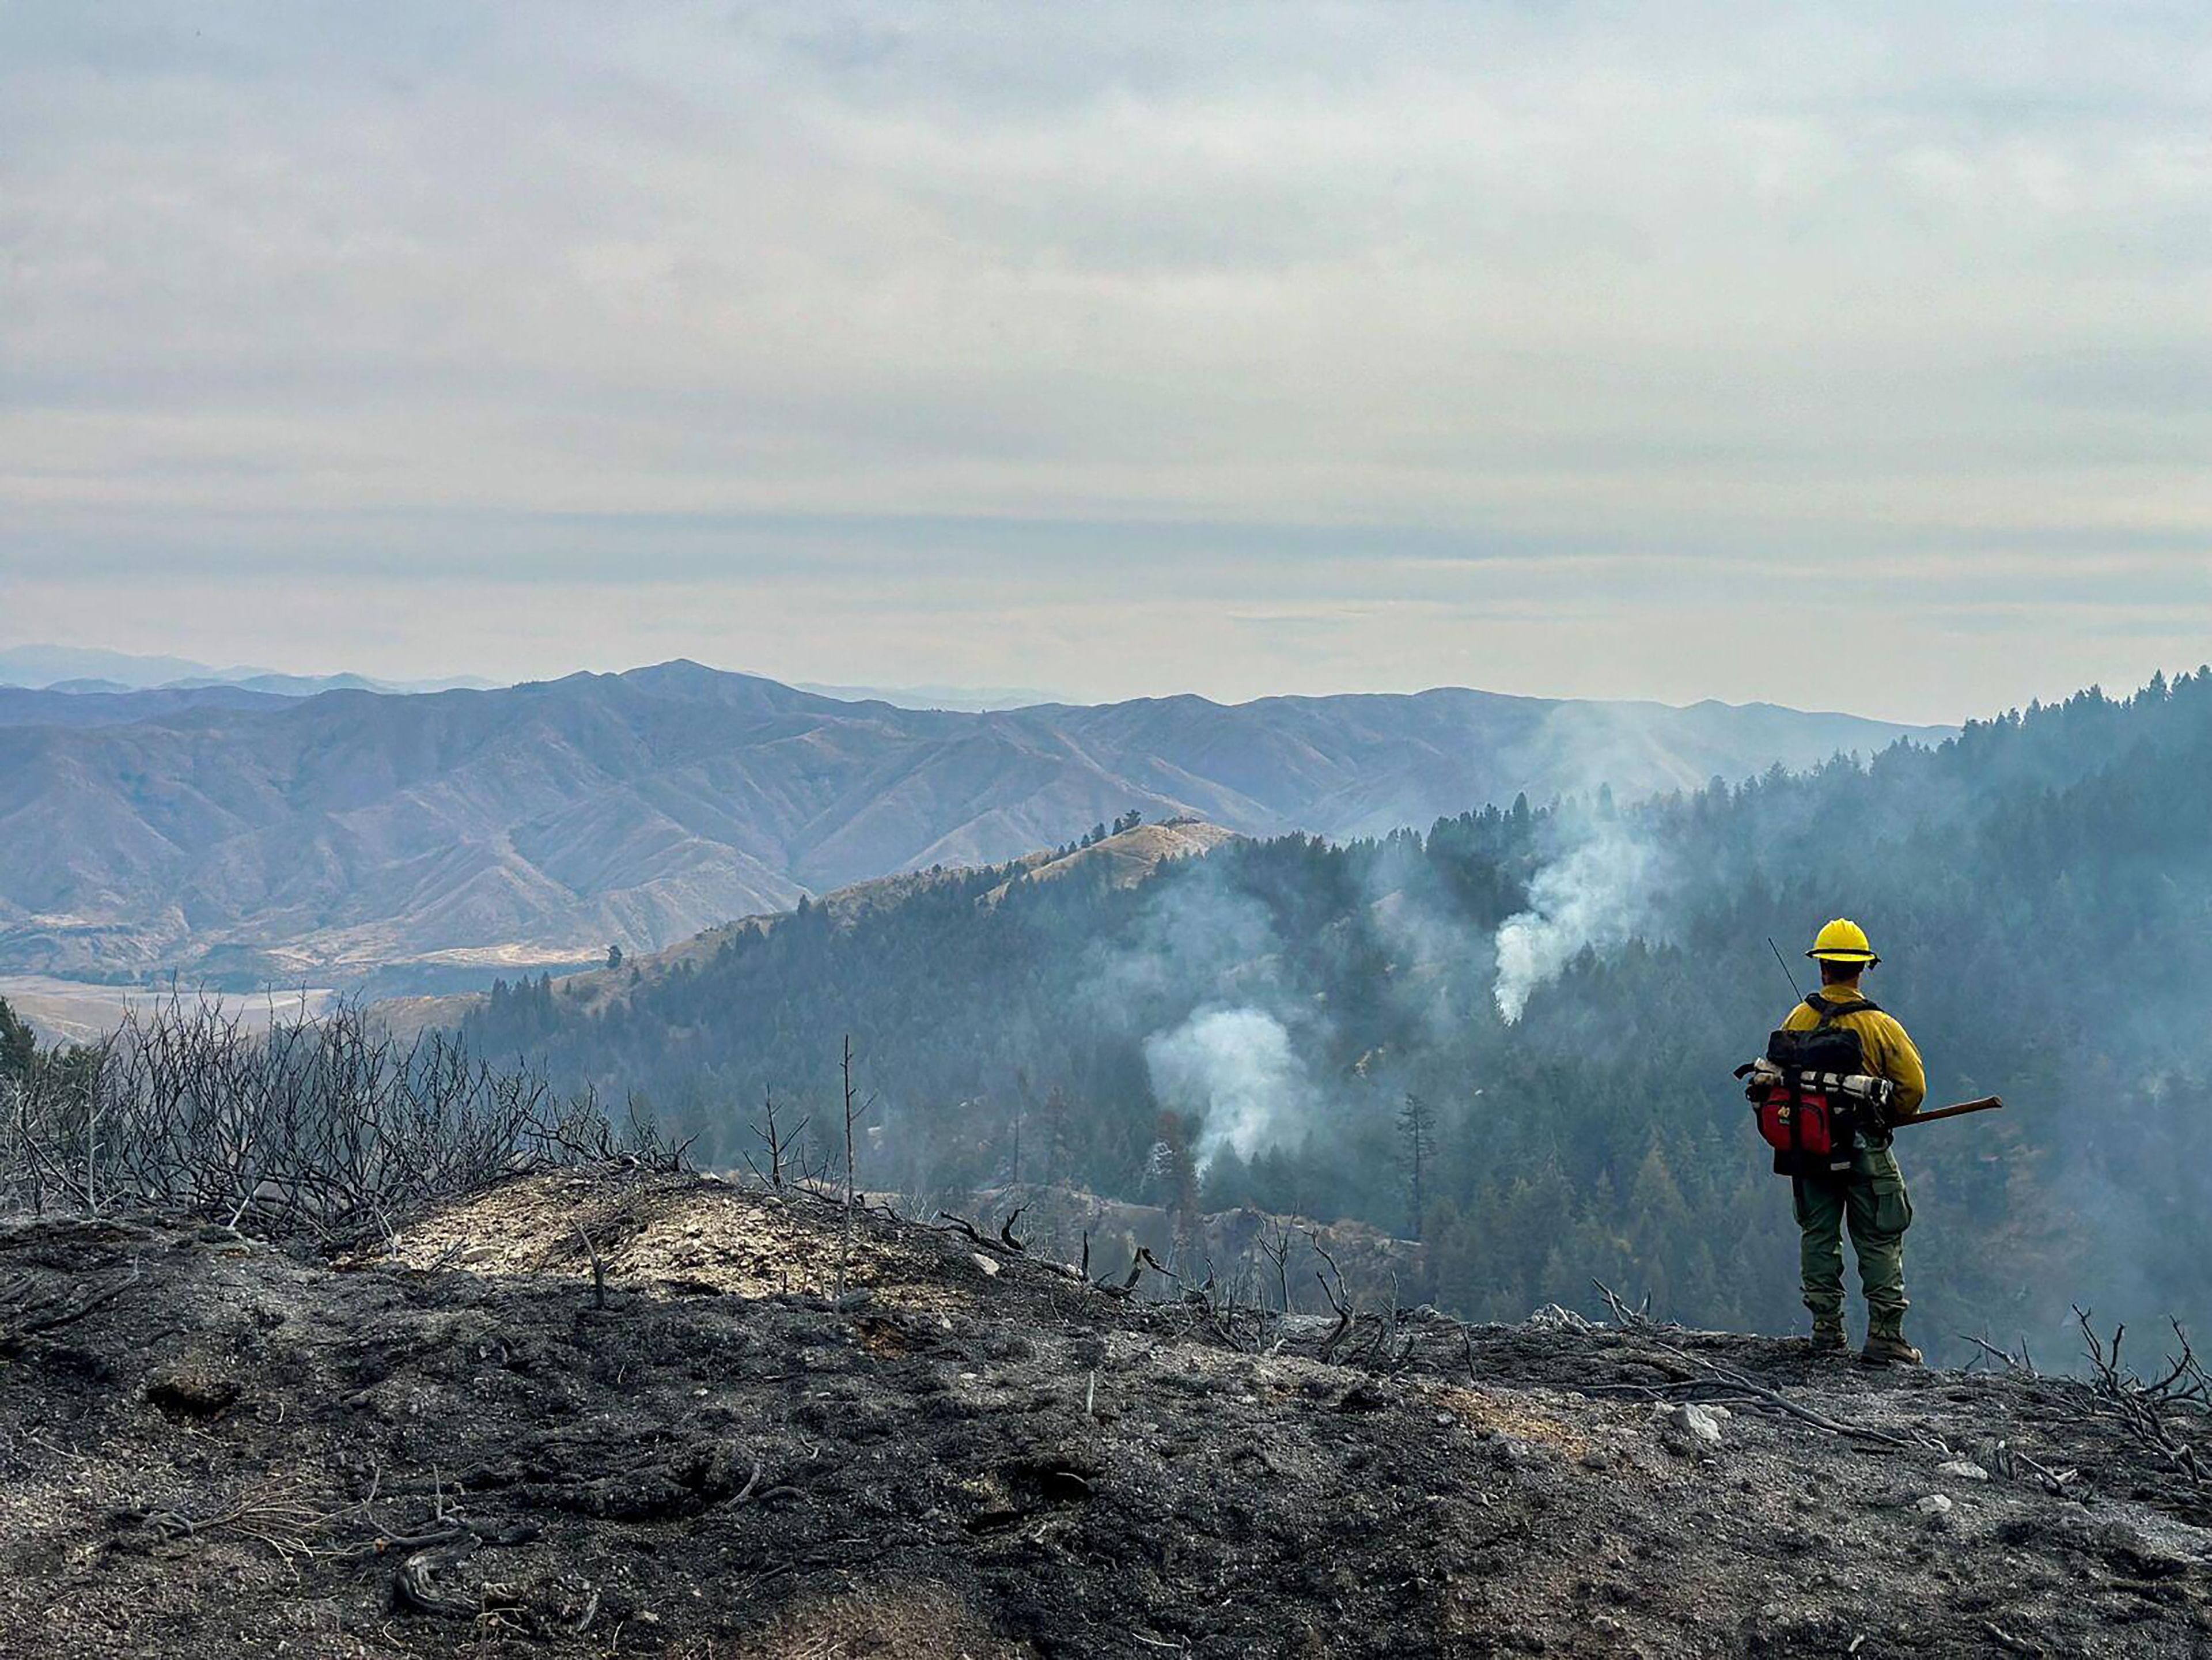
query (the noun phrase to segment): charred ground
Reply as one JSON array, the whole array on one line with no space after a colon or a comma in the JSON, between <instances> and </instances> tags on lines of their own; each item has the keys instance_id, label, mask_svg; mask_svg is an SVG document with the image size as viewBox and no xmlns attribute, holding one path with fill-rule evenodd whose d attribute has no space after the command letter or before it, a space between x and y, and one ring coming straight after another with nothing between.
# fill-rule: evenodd
<instances>
[{"instance_id":1,"label":"charred ground","mask_svg":"<svg viewBox=\"0 0 2212 1660\"><path fill-rule=\"evenodd\" d=\"M2212 1654L2212 1427L2191 1402L2026 1373L1883 1372L1811 1356L1802 1343L1549 1316L1517 1326L1462 1326L1422 1310L1268 1321L1198 1290L1166 1304L1114 1296L1037 1256L862 1211L805 1192L760 1193L709 1178L599 1170L542 1174L417 1213L377 1249L332 1260L179 1220L26 1221L0 1229L0 1613L5 1652L114 1656L1626 1654Z\"/></svg>"}]
</instances>

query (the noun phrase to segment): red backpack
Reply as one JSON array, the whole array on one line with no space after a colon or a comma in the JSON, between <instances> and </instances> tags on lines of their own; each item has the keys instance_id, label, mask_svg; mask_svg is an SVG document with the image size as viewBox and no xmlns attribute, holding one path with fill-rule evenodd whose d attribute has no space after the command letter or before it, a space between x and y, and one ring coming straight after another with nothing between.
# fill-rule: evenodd
<instances>
[{"instance_id":1,"label":"red backpack","mask_svg":"<svg viewBox=\"0 0 2212 1660\"><path fill-rule=\"evenodd\" d=\"M1759 1073L1747 1089L1761 1138L1773 1149L1775 1172L1793 1177L1838 1173L1850 1170L1858 1134L1880 1138L1887 1128L1880 1106L1889 1091L1887 1083L1876 1084L1873 1095L1845 1087L1844 1079L1868 1078L1869 1071L1860 1033L1833 1023L1842 1015L1880 1009L1870 1000L1835 1005L1816 993L1804 1000L1820 1016L1817 1026L1802 1032L1778 1029L1771 1035L1764 1068L1749 1062L1736 1075Z\"/></svg>"}]
</instances>

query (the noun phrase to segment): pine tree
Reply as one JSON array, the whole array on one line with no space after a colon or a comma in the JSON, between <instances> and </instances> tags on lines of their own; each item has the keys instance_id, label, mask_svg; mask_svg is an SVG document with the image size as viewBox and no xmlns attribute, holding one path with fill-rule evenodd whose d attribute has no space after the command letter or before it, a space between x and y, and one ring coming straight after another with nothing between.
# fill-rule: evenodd
<instances>
[{"instance_id":1,"label":"pine tree","mask_svg":"<svg viewBox=\"0 0 2212 1660\"><path fill-rule=\"evenodd\" d=\"M1408 1091L1398 1116L1401 1170L1406 1189L1408 1238L1421 1241L1426 1199L1425 1178L1429 1163L1434 1155L1433 1115L1429 1105L1419 1095Z\"/></svg>"},{"instance_id":2,"label":"pine tree","mask_svg":"<svg viewBox=\"0 0 2212 1660\"><path fill-rule=\"evenodd\" d=\"M0 1079L28 1076L36 1057L37 1047L35 1035L29 1025L15 1013L4 999L0 999Z\"/></svg>"}]
</instances>

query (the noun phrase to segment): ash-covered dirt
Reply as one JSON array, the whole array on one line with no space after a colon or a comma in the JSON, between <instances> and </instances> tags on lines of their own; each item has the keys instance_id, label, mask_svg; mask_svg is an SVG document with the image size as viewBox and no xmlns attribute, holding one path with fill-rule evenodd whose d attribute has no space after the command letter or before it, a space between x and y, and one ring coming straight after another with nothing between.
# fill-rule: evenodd
<instances>
[{"instance_id":1,"label":"ash-covered dirt","mask_svg":"<svg viewBox=\"0 0 2212 1660\"><path fill-rule=\"evenodd\" d=\"M185 1223L25 1221L0 1229L0 1652L10 1656L636 1656L1858 1655L2212 1656L2212 1505L2068 1380L1873 1369L1813 1356L1802 1342L1550 1320L1472 1329L1420 1313L1393 1329L1375 1312L1321 1361L1334 1321L1226 1322L1218 1307L1117 1300L1048 1265L868 1213L847 1250L839 1207L805 1193L769 1197L710 1179L610 1172L536 1177L412 1220L391 1250L335 1264Z\"/></svg>"}]
</instances>

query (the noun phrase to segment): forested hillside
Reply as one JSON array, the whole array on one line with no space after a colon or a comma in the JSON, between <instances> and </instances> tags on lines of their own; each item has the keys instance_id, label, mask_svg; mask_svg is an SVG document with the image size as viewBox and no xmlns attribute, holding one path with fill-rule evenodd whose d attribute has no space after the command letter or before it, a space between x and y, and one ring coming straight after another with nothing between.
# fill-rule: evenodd
<instances>
[{"instance_id":1,"label":"forested hillside","mask_svg":"<svg viewBox=\"0 0 2212 1660\"><path fill-rule=\"evenodd\" d=\"M1206 1208L1237 1203L1419 1231L1431 1243L1429 1296L1475 1316L1517 1316L1544 1300L1581 1300L1595 1274L1673 1316L1730 1329L1786 1329L1798 1317L1787 1185L1770 1173L1729 1075L1793 1001L1766 940L1796 956L1818 923L1840 912L1864 921L1887 959L1867 988L1912 1030L1929 1061L1932 1104L2002 1091L2009 1111L1906 1132L1899 1141L1917 1211L1911 1262L1917 1329L1939 1346L1961 1329L2048 1337L2075 1298L2138 1322L2172 1311L2212 1327L2212 1041L2201 1007L2212 954L2212 671L2114 701L2095 691L1967 727L1958 739L1620 809L1608 797L1484 811L1340 847L1300 836L1228 845L1124 890L1076 877L1043 884L975 872L848 922L812 906L586 1017L544 981L501 989L470 1024L488 1048L541 1055L559 1075L643 1093L723 1160L741 1157L764 1089L828 1125L840 1034L855 1036L871 1114L861 1179L915 1192L1052 1178L1170 1202L1193 1162Z\"/></svg>"}]
</instances>

